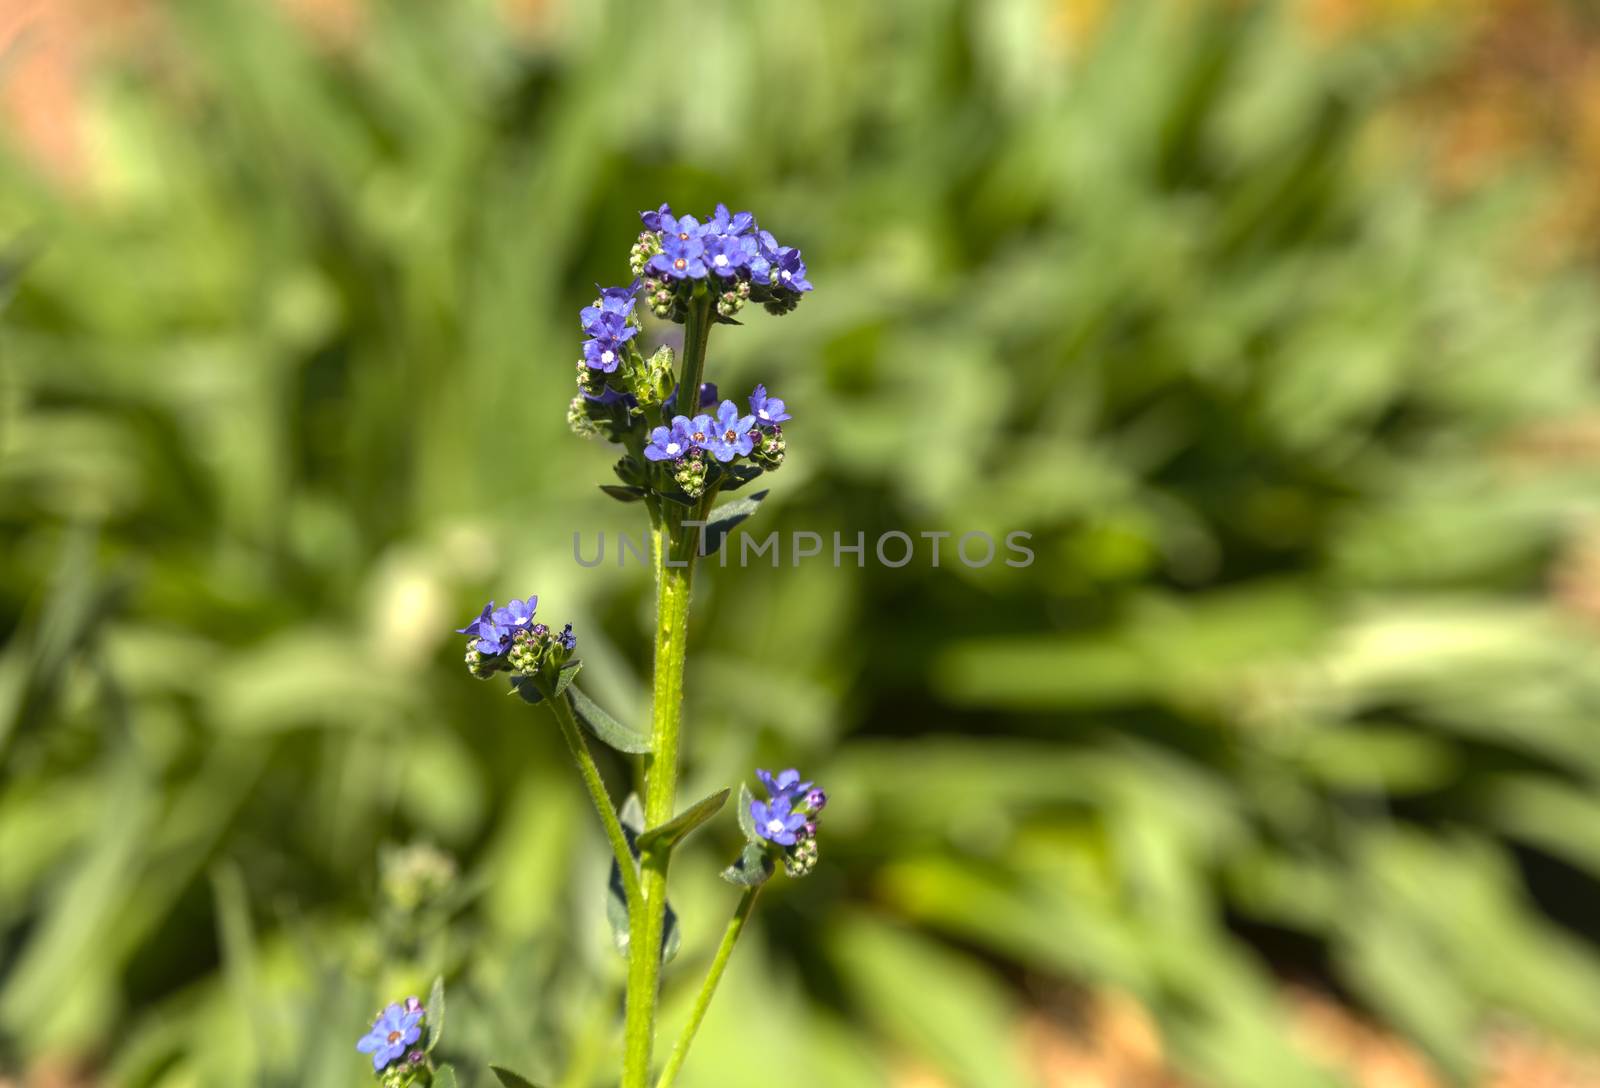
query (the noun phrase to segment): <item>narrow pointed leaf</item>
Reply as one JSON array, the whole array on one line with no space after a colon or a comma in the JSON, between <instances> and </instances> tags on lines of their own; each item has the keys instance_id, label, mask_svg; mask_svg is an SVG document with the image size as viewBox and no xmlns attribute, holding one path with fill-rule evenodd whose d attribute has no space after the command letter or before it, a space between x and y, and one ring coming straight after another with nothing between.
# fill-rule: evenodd
<instances>
[{"instance_id":1,"label":"narrow pointed leaf","mask_svg":"<svg viewBox=\"0 0 1600 1088\"><path fill-rule=\"evenodd\" d=\"M691 832L717 814L724 805L732 792L728 789L724 789L703 799L665 823L642 833L638 838L640 852L651 852L670 851Z\"/></svg>"},{"instance_id":2,"label":"narrow pointed leaf","mask_svg":"<svg viewBox=\"0 0 1600 1088\"><path fill-rule=\"evenodd\" d=\"M599 486L602 491L613 498L626 503L641 501L646 495L644 488L631 486L603 484Z\"/></svg>"},{"instance_id":3,"label":"narrow pointed leaf","mask_svg":"<svg viewBox=\"0 0 1600 1088\"><path fill-rule=\"evenodd\" d=\"M576 677L582 666L581 660L574 659L567 662L559 671L554 688L554 695L559 698Z\"/></svg>"},{"instance_id":4,"label":"narrow pointed leaf","mask_svg":"<svg viewBox=\"0 0 1600 1088\"><path fill-rule=\"evenodd\" d=\"M626 893L618 863L614 859L610 868L606 909L616 947L623 957L627 957L630 934ZM643 808L636 794L630 794L619 811L619 821L636 863L640 855L638 840L644 821ZM662 962L668 962L675 957L682 941L676 913L669 900L665 905L662 952Z\"/></svg>"},{"instance_id":5,"label":"narrow pointed leaf","mask_svg":"<svg viewBox=\"0 0 1600 1088\"><path fill-rule=\"evenodd\" d=\"M490 1065L491 1070L504 1088L539 1088L534 1083L512 1071L500 1066Z\"/></svg>"},{"instance_id":6,"label":"narrow pointed leaf","mask_svg":"<svg viewBox=\"0 0 1600 1088\"><path fill-rule=\"evenodd\" d=\"M649 753L652 749L649 739L619 722L575 686L565 686L565 692L578 719L593 736L615 750L631 754Z\"/></svg>"},{"instance_id":7,"label":"narrow pointed leaf","mask_svg":"<svg viewBox=\"0 0 1600 1088\"><path fill-rule=\"evenodd\" d=\"M433 1088L458 1088L458 1079L453 1067L449 1065L443 1065L437 1068L433 1076Z\"/></svg>"},{"instance_id":8,"label":"narrow pointed leaf","mask_svg":"<svg viewBox=\"0 0 1600 1088\"><path fill-rule=\"evenodd\" d=\"M740 828L748 842L758 843L763 841L757 832L751 810L754 799L747 786L740 784L737 805L737 815Z\"/></svg>"},{"instance_id":9,"label":"narrow pointed leaf","mask_svg":"<svg viewBox=\"0 0 1600 1088\"><path fill-rule=\"evenodd\" d=\"M734 527L757 511L769 492L761 490L745 498L726 503L711 512L703 529L702 556L711 556L719 552L728 534Z\"/></svg>"},{"instance_id":10,"label":"narrow pointed leaf","mask_svg":"<svg viewBox=\"0 0 1600 1088\"><path fill-rule=\"evenodd\" d=\"M544 697L538 690L531 678L523 676L516 676L511 678L511 689L526 702L532 705L537 705L543 702Z\"/></svg>"},{"instance_id":11,"label":"narrow pointed leaf","mask_svg":"<svg viewBox=\"0 0 1600 1088\"><path fill-rule=\"evenodd\" d=\"M425 1018L428 1030L428 1041L425 1049L429 1054L434 1050L443 1034L446 1010L444 984L442 976L437 976L433 983L425 1008L426 1014Z\"/></svg>"}]
</instances>

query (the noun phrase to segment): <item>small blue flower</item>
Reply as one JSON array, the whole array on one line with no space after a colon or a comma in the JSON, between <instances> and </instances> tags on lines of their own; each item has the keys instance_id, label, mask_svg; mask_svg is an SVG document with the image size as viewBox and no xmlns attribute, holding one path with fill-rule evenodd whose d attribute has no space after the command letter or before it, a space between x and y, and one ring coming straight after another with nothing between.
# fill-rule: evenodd
<instances>
[{"instance_id":1,"label":"small blue flower","mask_svg":"<svg viewBox=\"0 0 1600 1088\"><path fill-rule=\"evenodd\" d=\"M701 383L700 394L697 408L703 408L717 403L719 398L717 385L711 382ZM676 406L677 388L666 398L663 407L666 412L673 412Z\"/></svg>"},{"instance_id":2,"label":"small blue flower","mask_svg":"<svg viewBox=\"0 0 1600 1088\"><path fill-rule=\"evenodd\" d=\"M793 846L797 841L797 832L805 827L806 819L804 815L791 811L791 800L787 794L781 794L770 802L752 801L750 811L757 832L761 837L784 846Z\"/></svg>"},{"instance_id":3,"label":"small blue flower","mask_svg":"<svg viewBox=\"0 0 1600 1088\"><path fill-rule=\"evenodd\" d=\"M623 357L619 344L615 341L596 338L585 341L583 346L585 362L589 368L610 374L616 371Z\"/></svg>"},{"instance_id":4,"label":"small blue flower","mask_svg":"<svg viewBox=\"0 0 1600 1088\"><path fill-rule=\"evenodd\" d=\"M776 260L772 261L771 277L774 283L797 292L807 292L813 289L812 285L806 278L806 268L799 249L791 247L780 247Z\"/></svg>"},{"instance_id":5,"label":"small blue flower","mask_svg":"<svg viewBox=\"0 0 1600 1088\"><path fill-rule=\"evenodd\" d=\"M779 256L781 248L772 234L764 229L740 239L746 251L747 264L752 281L761 285L770 285L774 282L773 271Z\"/></svg>"},{"instance_id":6,"label":"small blue flower","mask_svg":"<svg viewBox=\"0 0 1600 1088\"><path fill-rule=\"evenodd\" d=\"M426 1013L419 1004L412 1010L397 1004L391 1004L380 1013L368 1033L359 1040L356 1046L358 1051L371 1055L374 1071L380 1071L404 1055L408 1047L420 1039L422 1032L420 1023Z\"/></svg>"},{"instance_id":7,"label":"small blue flower","mask_svg":"<svg viewBox=\"0 0 1600 1088\"><path fill-rule=\"evenodd\" d=\"M747 211L730 214L725 204L719 203L716 207L714 214L707 224L707 229L713 233L739 236L747 234L755 229L756 223L753 214Z\"/></svg>"},{"instance_id":8,"label":"small blue flower","mask_svg":"<svg viewBox=\"0 0 1600 1088\"><path fill-rule=\"evenodd\" d=\"M462 628L456 629L456 633L477 636L484 625L492 625L492 615L495 609L495 604L493 599L484 606L480 615L472 620Z\"/></svg>"},{"instance_id":9,"label":"small blue flower","mask_svg":"<svg viewBox=\"0 0 1600 1088\"><path fill-rule=\"evenodd\" d=\"M714 427L709 433L705 448L720 461L727 462L738 456L750 454L754 441L750 433L755 424L755 415L740 416L738 407L730 400L724 400L719 407Z\"/></svg>"},{"instance_id":10,"label":"small blue flower","mask_svg":"<svg viewBox=\"0 0 1600 1088\"><path fill-rule=\"evenodd\" d=\"M656 211L640 211L640 218L642 223L649 231L661 231L663 219L671 219L670 206L666 203L662 203Z\"/></svg>"},{"instance_id":11,"label":"small blue flower","mask_svg":"<svg viewBox=\"0 0 1600 1088\"><path fill-rule=\"evenodd\" d=\"M758 384L749 398L750 411L761 425L775 425L791 419L785 408L785 402L781 399L769 397L763 384Z\"/></svg>"},{"instance_id":12,"label":"small blue flower","mask_svg":"<svg viewBox=\"0 0 1600 1088\"><path fill-rule=\"evenodd\" d=\"M695 448L709 451L711 447L712 437L717 427L717 420L711 416L703 413L695 415L689 422L689 436Z\"/></svg>"},{"instance_id":13,"label":"small blue flower","mask_svg":"<svg viewBox=\"0 0 1600 1088\"><path fill-rule=\"evenodd\" d=\"M495 625L513 631L525 629L532 625L537 604L537 596L531 596L525 600L512 599L504 608L493 610L492 619Z\"/></svg>"},{"instance_id":14,"label":"small blue flower","mask_svg":"<svg viewBox=\"0 0 1600 1088\"><path fill-rule=\"evenodd\" d=\"M696 446L691 436L691 421L687 418L680 415L673 418L670 425L657 427L651 432L649 444L644 449L644 456L650 461L675 460L687 455Z\"/></svg>"},{"instance_id":15,"label":"small blue flower","mask_svg":"<svg viewBox=\"0 0 1600 1088\"><path fill-rule=\"evenodd\" d=\"M560 644L568 653L572 652L575 648L577 640L570 623L565 625L563 630L556 638L556 642Z\"/></svg>"},{"instance_id":16,"label":"small blue flower","mask_svg":"<svg viewBox=\"0 0 1600 1088\"><path fill-rule=\"evenodd\" d=\"M711 271L724 278L735 278L747 262L748 258L742 240L732 235L724 234L714 234L707 237L704 242L704 258Z\"/></svg>"},{"instance_id":17,"label":"small blue flower","mask_svg":"<svg viewBox=\"0 0 1600 1088\"><path fill-rule=\"evenodd\" d=\"M792 798L811 789L814 784L810 781L802 782L798 770L791 768L780 772L776 775L764 769L759 769L755 772L758 779L766 789L770 797L775 800L785 797Z\"/></svg>"},{"instance_id":18,"label":"small blue flower","mask_svg":"<svg viewBox=\"0 0 1600 1088\"><path fill-rule=\"evenodd\" d=\"M599 296L594 304L583 308L580 312L581 324L585 332L591 336L601 335L595 327L602 317L608 315L619 317L625 321L633 312L637 301L636 294L640 281L636 280L626 287L597 288Z\"/></svg>"},{"instance_id":19,"label":"small blue flower","mask_svg":"<svg viewBox=\"0 0 1600 1088\"><path fill-rule=\"evenodd\" d=\"M707 274L707 266L704 260L705 247L702 228L692 216L675 218L663 213L660 220L662 237L662 251L651 258L648 266L655 271L677 279L692 278L704 278Z\"/></svg>"}]
</instances>

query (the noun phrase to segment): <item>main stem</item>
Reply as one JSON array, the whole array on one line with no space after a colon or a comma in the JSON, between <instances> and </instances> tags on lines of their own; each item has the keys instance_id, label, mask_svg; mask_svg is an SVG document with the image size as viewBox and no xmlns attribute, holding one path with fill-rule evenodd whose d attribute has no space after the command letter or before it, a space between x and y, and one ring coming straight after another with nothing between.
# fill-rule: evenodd
<instances>
[{"instance_id":1,"label":"main stem","mask_svg":"<svg viewBox=\"0 0 1600 1088\"><path fill-rule=\"evenodd\" d=\"M667 500L656 528L654 552L657 602L650 752L644 759L645 827L657 827L674 816L689 601L698 531L684 531L682 506ZM640 860L642 902L631 912L622 1088L648 1088L659 987L669 853L646 852ZM698 411L699 391L711 321L711 296L698 295L690 301L685 326L683 365L676 402L679 413L692 416Z\"/></svg>"},{"instance_id":2,"label":"main stem","mask_svg":"<svg viewBox=\"0 0 1600 1088\"><path fill-rule=\"evenodd\" d=\"M752 911L760 889L759 885L745 891L726 929L686 1024L656 1084L656 1088L669 1088L674 1082L697 1032L705 1016L732 952Z\"/></svg>"}]
</instances>

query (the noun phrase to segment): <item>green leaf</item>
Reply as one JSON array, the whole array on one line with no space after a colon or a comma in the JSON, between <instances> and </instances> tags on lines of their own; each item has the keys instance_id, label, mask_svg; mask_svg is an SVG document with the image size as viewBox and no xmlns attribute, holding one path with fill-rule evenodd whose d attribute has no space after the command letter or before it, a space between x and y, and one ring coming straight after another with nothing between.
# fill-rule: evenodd
<instances>
[{"instance_id":1,"label":"green leaf","mask_svg":"<svg viewBox=\"0 0 1600 1088\"><path fill-rule=\"evenodd\" d=\"M720 493L730 493L740 489L761 476L765 470L755 464L746 463L727 466L722 470L724 479L719 488Z\"/></svg>"},{"instance_id":2,"label":"green leaf","mask_svg":"<svg viewBox=\"0 0 1600 1088\"><path fill-rule=\"evenodd\" d=\"M725 804L732 791L724 789L703 799L662 825L645 831L639 836L638 843L641 852L670 851L691 832L717 814Z\"/></svg>"},{"instance_id":3,"label":"green leaf","mask_svg":"<svg viewBox=\"0 0 1600 1088\"><path fill-rule=\"evenodd\" d=\"M443 1034L446 1013L444 982L441 974L434 980L426 1006L426 1018L428 1029L428 1040L425 1051L430 1054L435 1049Z\"/></svg>"},{"instance_id":4,"label":"green leaf","mask_svg":"<svg viewBox=\"0 0 1600 1088\"><path fill-rule=\"evenodd\" d=\"M626 503L641 501L646 495L646 491L640 487L606 484L598 485L602 491L613 498Z\"/></svg>"},{"instance_id":5,"label":"green leaf","mask_svg":"<svg viewBox=\"0 0 1600 1088\"><path fill-rule=\"evenodd\" d=\"M544 697L533 682L532 678L524 676L513 676L510 681L512 690L526 702L532 705L537 705L543 702Z\"/></svg>"},{"instance_id":6,"label":"green leaf","mask_svg":"<svg viewBox=\"0 0 1600 1088\"><path fill-rule=\"evenodd\" d=\"M617 751L632 754L648 753L652 750L649 739L627 727L612 717L574 685L565 689L577 718L594 737Z\"/></svg>"},{"instance_id":7,"label":"green leaf","mask_svg":"<svg viewBox=\"0 0 1600 1088\"><path fill-rule=\"evenodd\" d=\"M743 887L757 887L765 883L774 873L775 865L770 852L762 843L750 842L743 849L738 859L721 873L722 878L730 883Z\"/></svg>"},{"instance_id":8,"label":"green leaf","mask_svg":"<svg viewBox=\"0 0 1600 1088\"><path fill-rule=\"evenodd\" d=\"M734 527L757 511L769 492L764 490L754 493L746 498L724 504L712 511L703 529L701 556L711 556L719 552L728 534Z\"/></svg>"},{"instance_id":9,"label":"green leaf","mask_svg":"<svg viewBox=\"0 0 1600 1088\"><path fill-rule=\"evenodd\" d=\"M621 955L627 957L630 934L626 892L617 863L614 858L610 869L606 910L616 946ZM638 842L644 822L643 808L636 794L630 794L619 811L619 820L636 864L640 854ZM669 962L676 956L681 944L681 934L676 914L669 900L665 905L662 952L662 963Z\"/></svg>"},{"instance_id":10,"label":"green leaf","mask_svg":"<svg viewBox=\"0 0 1600 1088\"><path fill-rule=\"evenodd\" d=\"M448 1065L441 1065L435 1071L433 1078L433 1088L458 1088L458 1078L452 1066Z\"/></svg>"},{"instance_id":11,"label":"green leaf","mask_svg":"<svg viewBox=\"0 0 1600 1088\"><path fill-rule=\"evenodd\" d=\"M498 1079L504 1088L539 1088L534 1083L512 1071L498 1065L491 1065L490 1069Z\"/></svg>"},{"instance_id":12,"label":"green leaf","mask_svg":"<svg viewBox=\"0 0 1600 1088\"><path fill-rule=\"evenodd\" d=\"M737 815L740 829L749 843L760 843L764 841L758 833L755 826L751 809L754 799L748 788L744 783L739 786L739 793L737 805Z\"/></svg>"},{"instance_id":13,"label":"green leaf","mask_svg":"<svg viewBox=\"0 0 1600 1088\"><path fill-rule=\"evenodd\" d=\"M571 659L559 671L553 693L556 697L560 697L576 677L582 666L581 659Z\"/></svg>"}]
</instances>

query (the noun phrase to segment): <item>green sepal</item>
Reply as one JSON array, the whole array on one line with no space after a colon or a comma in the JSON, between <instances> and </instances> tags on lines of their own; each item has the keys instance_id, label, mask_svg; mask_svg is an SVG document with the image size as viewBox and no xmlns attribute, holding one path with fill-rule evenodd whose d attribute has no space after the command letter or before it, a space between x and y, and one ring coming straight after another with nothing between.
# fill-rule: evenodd
<instances>
[{"instance_id":1,"label":"green sepal","mask_svg":"<svg viewBox=\"0 0 1600 1088\"><path fill-rule=\"evenodd\" d=\"M606 910L616 946L620 954L626 959L630 937L628 908L619 865L614 858L610 868ZM619 811L619 821L636 865L640 856L638 842L644 822L643 809L636 794L630 794ZM670 962L678 953L681 943L681 933L676 914L669 900L664 905L664 915L662 949L662 963Z\"/></svg>"},{"instance_id":2,"label":"green sepal","mask_svg":"<svg viewBox=\"0 0 1600 1088\"><path fill-rule=\"evenodd\" d=\"M735 526L755 513L769 492L764 490L754 493L746 498L724 504L711 512L703 529L702 556L711 556L719 552L727 535Z\"/></svg>"},{"instance_id":3,"label":"green sepal","mask_svg":"<svg viewBox=\"0 0 1600 1088\"><path fill-rule=\"evenodd\" d=\"M613 466L613 470L622 483L630 487L637 487L645 485L648 481L644 468L634 457L624 456Z\"/></svg>"},{"instance_id":4,"label":"green sepal","mask_svg":"<svg viewBox=\"0 0 1600 1088\"><path fill-rule=\"evenodd\" d=\"M491 1065L490 1069L504 1088L539 1088L534 1083L512 1071L498 1065Z\"/></svg>"},{"instance_id":5,"label":"green sepal","mask_svg":"<svg viewBox=\"0 0 1600 1088\"><path fill-rule=\"evenodd\" d=\"M758 887L770 879L776 869L770 851L763 843L749 842L743 849L738 859L721 873L722 879L734 885L749 888Z\"/></svg>"},{"instance_id":6,"label":"green sepal","mask_svg":"<svg viewBox=\"0 0 1600 1088\"><path fill-rule=\"evenodd\" d=\"M575 686L570 686L570 679L567 684L560 685L565 692L579 721L594 737L615 750L629 754L643 754L652 751L652 746L649 739L626 726L611 716Z\"/></svg>"},{"instance_id":7,"label":"green sepal","mask_svg":"<svg viewBox=\"0 0 1600 1088\"><path fill-rule=\"evenodd\" d=\"M432 1088L458 1088L458 1078L452 1066L446 1064L436 1068L433 1074Z\"/></svg>"},{"instance_id":8,"label":"green sepal","mask_svg":"<svg viewBox=\"0 0 1600 1088\"><path fill-rule=\"evenodd\" d=\"M643 487L603 484L598 488L611 497L625 503L641 501L647 494Z\"/></svg>"},{"instance_id":9,"label":"green sepal","mask_svg":"<svg viewBox=\"0 0 1600 1088\"><path fill-rule=\"evenodd\" d=\"M426 1006L426 1021L428 1032L428 1041L425 1048L425 1053L432 1053L443 1034L446 1010L444 984L442 976L436 976L432 985Z\"/></svg>"},{"instance_id":10,"label":"green sepal","mask_svg":"<svg viewBox=\"0 0 1600 1088\"><path fill-rule=\"evenodd\" d=\"M757 832L751 810L754 799L747 786L741 782L739 789L737 814L739 826L747 841L751 843L761 843L765 841Z\"/></svg>"},{"instance_id":11,"label":"green sepal","mask_svg":"<svg viewBox=\"0 0 1600 1088\"><path fill-rule=\"evenodd\" d=\"M658 492L661 497L669 500L687 508L692 509L696 507L698 500L690 497L677 490L667 490Z\"/></svg>"},{"instance_id":12,"label":"green sepal","mask_svg":"<svg viewBox=\"0 0 1600 1088\"><path fill-rule=\"evenodd\" d=\"M538 689L532 677L517 675L510 678L511 689L526 702L532 705L537 705L543 702L544 696Z\"/></svg>"},{"instance_id":13,"label":"green sepal","mask_svg":"<svg viewBox=\"0 0 1600 1088\"><path fill-rule=\"evenodd\" d=\"M691 832L717 814L724 805L731 793L731 789L723 789L717 793L702 799L667 822L643 832L638 838L640 852L670 852Z\"/></svg>"}]
</instances>

